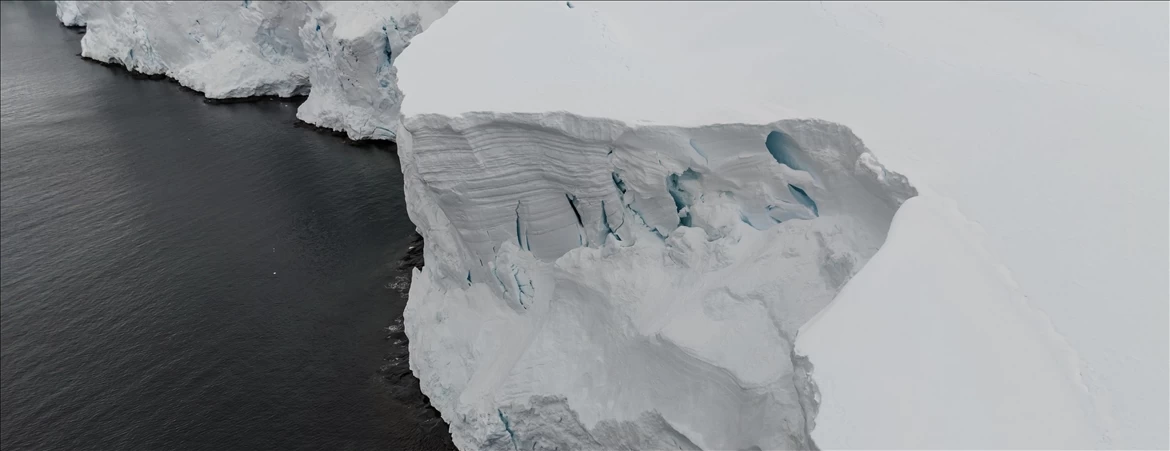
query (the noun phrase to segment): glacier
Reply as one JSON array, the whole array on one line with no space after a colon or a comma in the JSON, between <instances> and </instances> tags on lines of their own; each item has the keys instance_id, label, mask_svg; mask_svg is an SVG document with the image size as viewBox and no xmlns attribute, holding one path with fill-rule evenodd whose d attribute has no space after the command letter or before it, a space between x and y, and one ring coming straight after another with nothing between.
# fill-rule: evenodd
<instances>
[{"instance_id":1,"label":"glacier","mask_svg":"<svg viewBox=\"0 0 1170 451\"><path fill-rule=\"evenodd\" d=\"M57 2L58 17L67 24L85 24L86 32L81 42L83 56L94 60L121 65L132 71L150 75L163 75L215 99L270 95L285 97L307 94L309 85L308 68L305 52L296 31L308 13L305 2Z\"/></svg>"},{"instance_id":2,"label":"glacier","mask_svg":"<svg viewBox=\"0 0 1170 451\"><path fill-rule=\"evenodd\" d=\"M298 109L297 118L314 125L345 133L350 139L392 139L402 95L397 89L393 58L407 47L410 40L446 11L454 1L403 2L325 2L284 0L255 2L165 2L57 1L57 17L67 26L86 26L86 33L82 40L82 57L124 66L129 70L150 75L164 75L215 100L264 96L309 96Z\"/></svg>"},{"instance_id":3,"label":"glacier","mask_svg":"<svg viewBox=\"0 0 1170 451\"><path fill-rule=\"evenodd\" d=\"M785 449L814 447L809 435L816 395L804 360L793 354L793 339L800 325L826 305L881 244L895 209L916 192L901 175L885 170L847 128L821 121L797 120L758 125L730 124L699 127L633 126L617 121L566 114L467 113L458 117L419 115L406 117L398 135L410 216L424 236L426 265L414 273L404 323L410 342L411 367L432 403L450 424L453 438L462 449L607 449L620 448Z\"/></svg>"},{"instance_id":4,"label":"glacier","mask_svg":"<svg viewBox=\"0 0 1170 451\"><path fill-rule=\"evenodd\" d=\"M1044 13L1072 19L1081 11L963 4L943 5L776 3L701 4L576 3L457 3L398 60L403 118L398 137L411 216L426 239L427 265L415 274L406 316L413 369L461 448L647 448L926 447L1111 447L1153 442L1132 431L1158 432L1156 401L1133 426L1118 423L1110 399L1139 389L1096 381L1092 371L1110 372L1111 361L1085 358L1075 345L1101 329L1072 327L1032 295L999 260L1006 228L997 227L984 237L946 196L1005 205L1024 226L1041 221L1017 200L1028 192L1002 189L1074 160L1093 169L1096 152L1075 140L1100 136L1089 126L1082 135L1029 129L1081 118L1066 102L1114 76L1115 66L1078 70L1078 56L1099 56L1025 24ZM880 165L867 147L913 171L914 186L943 188L915 198L904 178ZM946 179L928 171L943 158L980 164L982 177L958 171ZM994 178L1011 161L1029 161L1019 182ZM1082 182L1053 174L1053 189L1076 190ZM1044 242L1054 229L1036 229L1019 247ZM1063 154L1036 164L1027 156L1037 148ZM1115 332L1126 311L1099 311ZM1148 119L1139 119L1129 137L1151 136ZM1124 305L1149 312L1150 291ZM810 116L842 122L866 138L865 146L845 128ZM1158 149L1148 140L1134 142L1136 151ZM1007 114L1017 122L986 130ZM1036 56L1037 45L1063 50ZM750 165L754 173L730 168L731 162ZM1140 391L1161 392L1157 384L1143 383ZM1040 280L1068 279L1049 271ZM1145 346L1131 348L1157 360ZM1093 305L1082 297L1071 308Z\"/></svg>"},{"instance_id":5,"label":"glacier","mask_svg":"<svg viewBox=\"0 0 1170 451\"><path fill-rule=\"evenodd\" d=\"M212 98L310 93L297 118L362 139L394 139L398 144L410 217L425 238L426 265L414 272L405 318L413 370L461 449L681 449L1046 447L1154 448L1167 446L1166 222L1147 207L1167 205L1167 66L1166 24L1167 6L861 3L614 3L248 2L186 5L58 1L58 16L65 25L87 26L88 57L174 78ZM192 22L221 18L214 29Z\"/></svg>"}]
</instances>

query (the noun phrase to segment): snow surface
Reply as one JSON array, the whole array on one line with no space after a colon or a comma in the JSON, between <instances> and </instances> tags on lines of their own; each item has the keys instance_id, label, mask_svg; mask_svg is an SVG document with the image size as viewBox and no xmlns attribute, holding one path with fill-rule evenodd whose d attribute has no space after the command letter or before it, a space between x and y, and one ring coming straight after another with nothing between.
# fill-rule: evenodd
<instances>
[{"instance_id":1,"label":"snow surface","mask_svg":"<svg viewBox=\"0 0 1170 451\"><path fill-rule=\"evenodd\" d=\"M408 46L410 39L442 15L455 2L320 2L316 1L156 2L57 1L57 16L65 25L88 27L82 42L82 55L100 61L120 64L136 72L165 75L214 99L274 95L283 97L308 94L308 99L298 108L298 118L312 124L346 133L350 139L392 139L402 95L396 85L396 71L392 62Z\"/></svg>"},{"instance_id":2,"label":"snow surface","mask_svg":"<svg viewBox=\"0 0 1170 451\"><path fill-rule=\"evenodd\" d=\"M1081 399L1084 394L1061 380L1082 380L1093 402L1083 413L1094 421L1090 432L1067 432L1085 447L1163 448L1170 446L1167 347L1168 285L1167 224L1168 90L1167 4L1159 3L972 4L968 3L591 3L461 3L413 41L411 50L398 61L407 129L413 117L457 117L476 111L540 113L558 111L627 122L695 127L718 123L765 123L784 118L821 118L849 125L892 167L902 169L917 183L953 199L988 231L984 247L1010 268L1026 301L1046 314L1064 340L1043 340L1050 352L1081 363L1052 384L1068 389L1064 399ZM998 403L999 375L987 372L972 385L930 398L922 408L965 404L961 396L984 396ZM877 386L870 373L903 371L892 358L882 366L851 375L874 391L907 389L906 385ZM1040 406L1050 412L1033 423L1069 425L1059 403ZM455 193L439 204L454 219L465 207ZM905 446L933 443L928 431L902 436ZM836 398L835 405L864 410L868 398ZM1056 433L1039 436L1053 446L1067 445ZM812 363L837 356L811 354ZM954 264L960 268L981 266L975 261Z\"/></svg>"},{"instance_id":3,"label":"snow surface","mask_svg":"<svg viewBox=\"0 0 1170 451\"><path fill-rule=\"evenodd\" d=\"M1077 376L1076 358L1042 313L1029 306L1007 270L982 247L983 231L960 214L953 202L934 195L921 195L906 202L896 213L885 244L859 274L849 281L833 303L803 327L797 341L797 352L813 359L815 380L820 388L821 403L813 436L820 447L831 449L861 448L876 449L997 449L1080 448L1097 442L1099 432L1090 394Z\"/></svg>"}]
</instances>

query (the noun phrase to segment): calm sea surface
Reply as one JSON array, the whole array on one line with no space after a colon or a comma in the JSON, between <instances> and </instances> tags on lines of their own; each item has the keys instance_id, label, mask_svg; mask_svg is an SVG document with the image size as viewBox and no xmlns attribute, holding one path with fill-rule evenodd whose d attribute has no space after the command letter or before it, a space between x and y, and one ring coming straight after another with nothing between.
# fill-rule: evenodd
<instances>
[{"instance_id":1,"label":"calm sea surface","mask_svg":"<svg viewBox=\"0 0 1170 451\"><path fill-rule=\"evenodd\" d=\"M296 103L273 101L216 106L170 82L143 80L79 58L81 34L57 24L52 3L2 3L0 82L0 419L0 448L9 449L449 449L447 428L427 406L407 368L403 335L386 329L399 321L405 302L400 264L412 243L413 227L406 215L399 164L392 149L358 148L329 135L294 126Z\"/></svg>"}]
</instances>

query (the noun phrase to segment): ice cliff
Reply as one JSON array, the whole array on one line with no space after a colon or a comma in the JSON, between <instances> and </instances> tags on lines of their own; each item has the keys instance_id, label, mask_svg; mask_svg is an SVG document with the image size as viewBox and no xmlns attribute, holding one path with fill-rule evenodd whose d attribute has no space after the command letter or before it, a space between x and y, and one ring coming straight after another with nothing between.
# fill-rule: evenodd
<instances>
[{"instance_id":1,"label":"ice cliff","mask_svg":"<svg viewBox=\"0 0 1170 451\"><path fill-rule=\"evenodd\" d=\"M89 5L94 2L87 1L55 1L57 18L66 26L73 27L84 27L86 23L85 19L88 12Z\"/></svg>"},{"instance_id":2,"label":"ice cliff","mask_svg":"<svg viewBox=\"0 0 1170 451\"><path fill-rule=\"evenodd\" d=\"M82 42L82 56L99 61L122 65L130 70L146 74L166 76L213 99L237 98L268 95L284 97L309 94L298 111L299 120L345 133L352 139L392 139L402 95L397 89L393 61L408 45L410 39L443 14L454 2L326 2L308 1L166 2L57 1L57 15L64 25L87 27Z\"/></svg>"},{"instance_id":3,"label":"ice cliff","mask_svg":"<svg viewBox=\"0 0 1170 451\"><path fill-rule=\"evenodd\" d=\"M1035 98L1052 84L1074 86L1118 78L1084 70L1077 52L1022 52L1017 48L1058 48L1068 40L1029 36L1028 7L958 4L664 3L572 2L375 3L255 2L205 4L57 2L62 23L87 26L83 55L149 73L165 74L214 98L310 92L297 117L360 138L397 140L410 216L425 239L426 265L415 271L405 316L413 370L462 449L667 449L1112 447L1115 443L1109 408L1068 340L1029 301L980 228L921 182L942 159L970 163L991 174L1044 149L1055 155L1027 168L1029 175L1087 154L1096 123L1066 115L1068 91ZM929 179L979 204L1013 205L1029 194L967 171L961 184L936 175ZM844 122L889 162L916 167L915 184L884 166ZM1077 118L1083 136L1053 128L1037 118ZM1105 187L1055 180L1062 187L1090 198ZM1001 216L1036 223L1035 201ZM1059 230L1032 226L1041 231L1014 243L1022 247ZM986 128L1003 116L1015 121Z\"/></svg>"},{"instance_id":4,"label":"ice cliff","mask_svg":"<svg viewBox=\"0 0 1170 451\"><path fill-rule=\"evenodd\" d=\"M404 322L411 341L411 364L431 400L449 422L455 442L464 449L675 449L808 448L816 394L808 379L806 362L794 354L792 341L799 326L820 310L881 245L893 213L914 191L901 176L884 169L849 130L833 123L799 120L757 125L734 124L699 127L641 126L568 114L471 113L459 116L421 115L407 117L398 136L410 215L425 237L427 265L415 274Z\"/></svg>"},{"instance_id":5,"label":"ice cliff","mask_svg":"<svg viewBox=\"0 0 1170 451\"><path fill-rule=\"evenodd\" d=\"M397 76L394 61L408 45L411 39L444 14L454 2L421 1L414 2L310 2L311 14L299 32L307 56L311 89L308 99L298 108L297 117L306 122L346 133L350 139L393 139L402 97L397 85Z\"/></svg>"},{"instance_id":6,"label":"ice cliff","mask_svg":"<svg viewBox=\"0 0 1170 451\"><path fill-rule=\"evenodd\" d=\"M413 370L462 449L778 449L819 447L1088 447L1107 443L1093 399L1080 378L1078 357L1028 302L958 209L936 195L918 196L906 178L884 167L848 127L806 117L859 118L862 126L910 113L913 96L875 104L864 96L931 84L914 76L915 61L900 62L904 54L866 40L840 23L856 17L826 14L821 5L792 3L686 4L569 2L565 3L460 3L415 40L397 64L405 98L398 138L410 216L426 239L426 266L415 273L405 317ZM885 23L894 28L907 16L888 15Z\"/></svg>"}]
</instances>

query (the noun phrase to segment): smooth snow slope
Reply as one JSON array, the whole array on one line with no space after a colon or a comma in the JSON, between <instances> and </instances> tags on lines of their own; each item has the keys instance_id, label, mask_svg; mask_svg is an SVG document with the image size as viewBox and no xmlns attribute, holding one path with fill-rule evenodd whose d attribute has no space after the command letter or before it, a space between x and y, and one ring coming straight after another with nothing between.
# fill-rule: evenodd
<instances>
[{"instance_id":1,"label":"smooth snow slope","mask_svg":"<svg viewBox=\"0 0 1170 451\"><path fill-rule=\"evenodd\" d=\"M1044 315L1029 306L1009 274L982 246L982 231L959 213L953 202L933 195L921 195L906 202L897 212L885 243L861 273L851 279L832 304L800 330L796 352L810 356L815 366L814 377L822 396L814 437L820 446L833 449L994 449L1081 448L1098 442L1092 401L1078 378L1075 356L1053 351L1068 348Z\"/></svg>"},{"instance_id":2,"label":"smooth snow slope","mask_svg":"<svg viewBox=\"0 0 1170 451\"><path fill-rule=\"evenodd\" d=\"M1160 448L1168 445L1167 292L1167 129L1167 8L1165 4L1056 4L606 3L536 4L462 4L414 41L412 50L399 61L405 116L435 113L453 117L468 111L564 111L637 123L692 125L735 122L765 123L784 117L817 117L849 125L889 163L951 198L987 229L987 247L1010 267L1029 303L1042 310L1081 357L1081 375L1095 401L1094 414L1104 429L1089 446Z\"/></svg>"}]
</instances>

